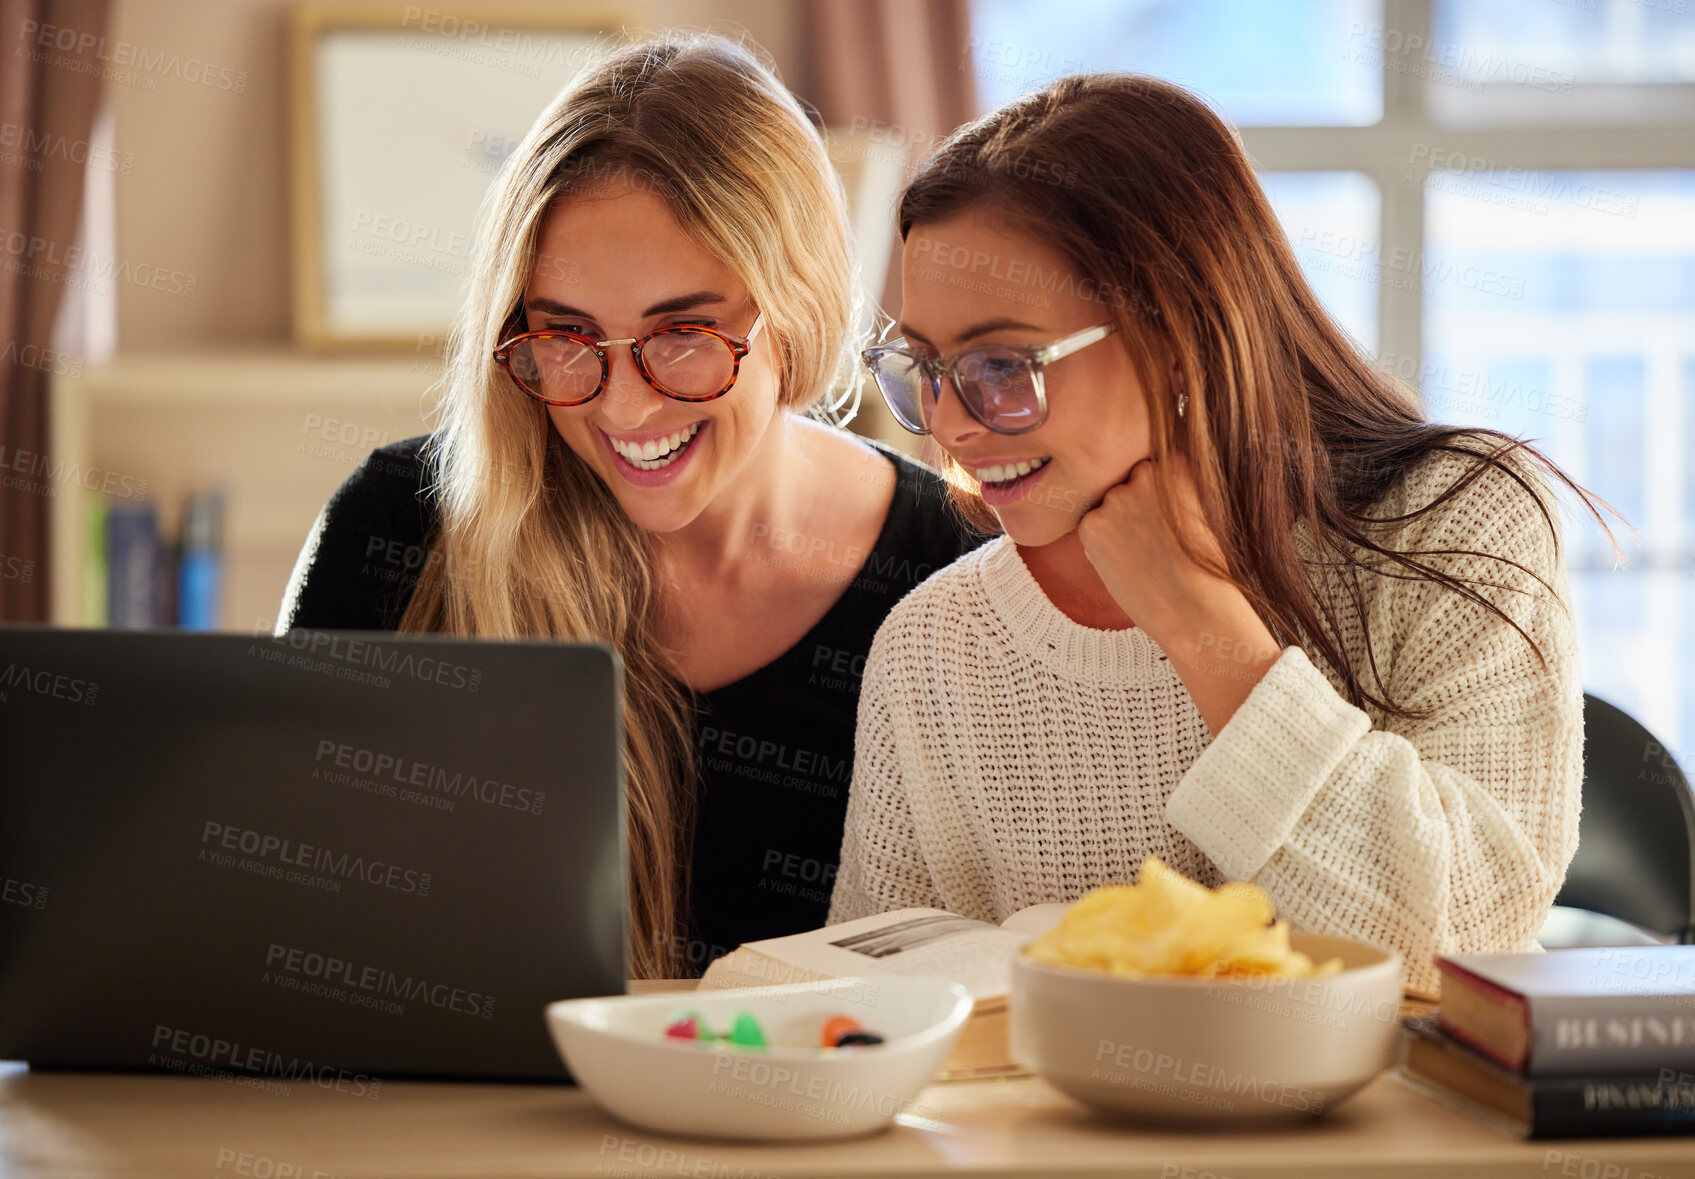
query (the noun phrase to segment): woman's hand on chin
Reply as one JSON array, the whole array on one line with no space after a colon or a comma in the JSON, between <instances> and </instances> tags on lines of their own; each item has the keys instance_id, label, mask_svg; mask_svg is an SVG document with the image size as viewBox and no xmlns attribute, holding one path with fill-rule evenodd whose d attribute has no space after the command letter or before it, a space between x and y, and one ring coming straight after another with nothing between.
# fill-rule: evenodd
<instances>
[{"instance_id":1,"label":"woman's hand on chin","mask_svg":"<svg viewBox=\"0 0 1695 1179\"><path fill-rule=\"evenodd\" d=\"M1166 479L1184 527L1201 554L1223 565L1222 548L1201 511L1197 488L1186 456L1174 453L1156 463L1151 457L1137 463L1123 482L1109 489L1100 505L1083 516L1076 530L1083 549L1115 601L1167 654L1214 735L1219 732L1281 652L1278 644L1236 583L1211 572L1185 554L1159 508L1157 480Z\"/></svg>"}]
</instances>

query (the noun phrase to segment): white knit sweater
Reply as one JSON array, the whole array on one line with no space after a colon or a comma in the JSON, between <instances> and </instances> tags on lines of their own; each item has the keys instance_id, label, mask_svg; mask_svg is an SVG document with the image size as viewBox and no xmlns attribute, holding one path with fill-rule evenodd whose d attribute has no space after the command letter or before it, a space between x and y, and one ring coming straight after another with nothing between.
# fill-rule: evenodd
<instances>
[{"instance_id":1,"label":"white knit sweater","mask_svg":"<svg viewBox=\"0 0 1695 1179\"><path fill-rule=\"evenodd\" d=\"M1130 881L1149 853L1204 884L1250 879L1264 888L1296 929L1361 938L1402 952L1409 987L1436 990L1435 952L1531 949L1576 846L1582 770L1582 709L1574 624L1555 538L1533 500L1508 474L1494 469L1442 507L1385 535L1379 543L1400 550L1473 550L1511 558L1546 579L1555 594L1507 564L1467 557L1426 557L1450 573L1489 580L1478 592L1507 611L1546 654L1547 663L1501 618L1431 582L1363 574L1364 614L1346 605L1340 639L1354 666L1364 669L1368 632L1391 700L1432 714L1411 722L1349 705L1337 676L1317 668L1298 645L1286 648L1219 735L1211 735L1164 653L1142 630L1103 631L1074 623L1048 601L1008 539L997 539L930 577L897 606L878 632L864 672L854 770L831 923L906 906L931 906L994 922L1031 903L1072 900L1096 884ZM1372 514L1384 519L1427 504L1475 461L1444 453L1430 457L1394 486ZM1511 460L1558 522L1558 509L1543 480L1519 460Z\"/></svg>"}]
</instances>

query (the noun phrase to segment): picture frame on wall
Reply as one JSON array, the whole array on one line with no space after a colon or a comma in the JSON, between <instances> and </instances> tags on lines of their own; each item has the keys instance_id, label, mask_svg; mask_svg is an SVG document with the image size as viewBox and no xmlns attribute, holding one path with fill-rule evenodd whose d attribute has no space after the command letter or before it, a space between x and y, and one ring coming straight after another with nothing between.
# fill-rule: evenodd
<instances>
[{"instance_id":1,"label":"picture frame on wall","mask_svg":"<svg viewBox=\"0 0 1695 1179\"><path fill-rule=\"evenodd\" d=\"M545 107L583 67L623 39L626 14L618 9L561 4L496 7L333 3L305 3L293 9L290 48L294 309L296 342L315 350L434 350L444 339L459 306L469 271L472 234L479 203L502 164Z\"/></svg>"}]
</instances>

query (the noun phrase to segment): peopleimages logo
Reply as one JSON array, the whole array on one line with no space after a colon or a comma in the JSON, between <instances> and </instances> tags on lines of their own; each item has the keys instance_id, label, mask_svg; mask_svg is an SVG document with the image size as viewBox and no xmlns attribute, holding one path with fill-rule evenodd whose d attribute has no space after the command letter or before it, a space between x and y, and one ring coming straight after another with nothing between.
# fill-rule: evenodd
<instances>
[{"instance_id":1,"label":"peopleimages logo","mask_svg":"<svg viewBox=\"0 0 1695 1179\"><path fill-rule=\"evenodd\" d=\"M485 1019L493 1018L495 1001L493 997L469 989L437 983L369 965L363 966L337 957L273 943L268 946L265 962L268 969L293 975L332 987L344 987L385 998L422 1002L439 1009Z\"/></svg>"},{"instance_id":2,"label":"peopleimages logo","mask_svg":"<svg viewBox=\"0 0 1695 1179\"><path fill-rule=\"evenodd\" d=\"M847 783L851 781L852 763L850 758L835 758L803 748L708 726L702 726L697 741L699 749L708 754L714 753L737 760L745 764L756 764L811 777L820 781Z\"/></svg>"},{"instance_id":3,"label":"peopleimages logo","mask_svg":"<svg viewBox=\"0 0 1695 1179\"><path fill-rule=\"evenodd\" d=\"M331 632L302 629L291 629L281 634L265 636L270 646L266 657L301 659L298 665L311 670L330 670L340 678L363 681L382 680L381 674L407 677L472 692L479 691L482 670L454 663L410 649Z\"/></svg>"},{"instance_id":4,"label":"peopleimages logo","mask_svg":"<svg viewBox=\"0 0 1695 1179\"><path fill-rule=\"evenodd\" d=\"M63 459L54 460L43 454L24 450L10 449L0 444L0 471L17 472L18 478L8 475L4 480L4 486L21 488L51 495L56 486L75 486L109 495L145 501L148 491L148 480L96 467L84 468ZM26 481L32 478L40 481L32 487Z\"/></svg>"},{"instance_id":5,"label":"peopleimages logo","mask_svg":"<svg viewBox=\"0 0 1695 1179\"><path fill-rule=\"evenodd\" d=\"M470 798L489 805L531 814L540 814L546 801L546 792L519 787L490 778L479 779L475 776L402 757L328 739L319 739L315 761L322 766L326 761L337 770L347 770L385 780L374 784L398 787L416 787L454 798ZM334 781L346 775L334 775L329 780ZM315 777L328 771L314 770Z\"/></svg>"},{"instance_id":6,"label":"peopleimages logo","mask_svg":"<svg viewBox=\"0 0 1695 1179\"><path fill-rule=\"evenodd\" d=\"M266 1049L166 1025L156 1025L152 1037L153 1052L149 1056L149 1065L194 1072L222 1069L291 1081L305 1081L325 1088L375 1100L383 1081L373 1076L283 1055ZM199 1066L183 1070L181 1066L185 1059Z\"/></svg>"},{"instance_id":7,"label":"peopleimages logo","mask_svg":"<svg viewBox=\"0 0 1695 1179\"><path fill-rule=\"evenodd\" d=\"M358 879L372 885L422 897L428 897L432 878L430 873L330 849L252 830L209 820L204 824L201 843L226 852L238 853L277 865L302 869L344 879ZM202 846L201 858L209 858L207 846Z\"/></svg>"},{"instance_id":8,"label":"peopleimages logo","mask_svg":"<svg viewBox=\"0 0 1695 1179\"><path fill-rule=\"evenodd\" d=\"M98 693L98 684L79 678L11 663L0 674L0 688L10 687L74 704L95 705ZM0 699L4 699L4 693L0 693Z\"/></svg>"},{"instance_id":9,"label":"peopleimages logo","mask_svg":"<svg viewBox=\"0 0 1695 1179\"><path fill-rule=\"evenodd\" d=\"M47 886L0 876L0 901L26 908L40 910L46 907L49 891Z\"/></svg>"},{"instance_id":10,"label":"peopleimages logo","mask_svg":"<svg viewBox=\"0 0 1695 1179\"><path fill-rule=\"evenodd\" d=\"M1233 1110L1233 1097L1249 1097L1258 1102L1315 1114L1322 1112L1326 1096L1321 1092L1227 1069L1200 1061L1191 1061L1154 1050L1102 1039L1097 1042L1096 1067L1089 1076L1111 1084L1150 1090L1198 1104Z\"/></svg>"},{"instance_id":11,"label":"peopleimages logo","mask_svg":"<svg viewBox=\"0 0 1695 1179\"><path fill-rule=\"evenodd\" d=\"M184 82L238 94L246 92L249 72L191 57L185 59L180 54L157 51L124 39L110 39L85 31L26 18L19 23L19 41L33 40L40 48L30 53L31 61L50 60L49 50L64 54L91 55L110 70L114 67L136 70L143 74L172 77ZM99 72L78 61L78 68L90 73ZM21 47L14 55L22 54Z\"/></svg>"}]
</instances>

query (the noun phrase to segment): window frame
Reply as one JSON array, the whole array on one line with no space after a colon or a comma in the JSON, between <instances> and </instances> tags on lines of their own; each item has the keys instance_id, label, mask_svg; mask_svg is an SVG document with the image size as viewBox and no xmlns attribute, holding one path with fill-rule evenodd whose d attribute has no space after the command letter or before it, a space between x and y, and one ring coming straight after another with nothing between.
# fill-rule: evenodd
<instances>
[{"instance_id":1,"label":"window frame","mask_svg":"<svg viewBox=\"0 0 1695 1179\"><path fill-rule=\"evenodd\" d=\"M1429 103L1429 82L1414 71L1383 70L1383 119L1369 126L1239 127L1238 134L1257 172L1360 171L1376 182L1380 194L1379 257L1424 256L1424 186L1431 169L1426 164L1431 148L1483 158L1500 168L1518 167L1541 170L1695 169L1695 138L1686 127L1647 122L1621 122L1598 126L1591 118L1556 121L1543 116L1528 125L1461 126L1438 121ZM1391 356L1415 372L1423 370L1423 297L1416 284L1380 284L1378 299L1378 357ZM1428 44L1432 31L1432 0L1384 0L1383 26L1412 44Z\"/></svg>"},{"instance_id":2,"label":"window frame","mask_svg":"<svg viewBox=\"0 0 1695 1179\"><path fill-rule=\"evenodd\" d=\"M1460 122L1445 121L1431 103L1432 86L1444 84L1407 71L1384 69L1383 117L1378 124L1359 127L1239 127L1238 135L1258 172L1363 171L1380 190L1379 257L1423 257L1426 246L1425 185L1432 169L1414 159L1415 148L1425 144L1424 162L1435 148L1488 160L1493 167L1564 171L1695 170L1695 138L1685 126L1667 126L1663 110L1654 116L1620 119L1619 85L1579 86L1555 104L1501 101L1510 96L1485 93L1477 115ZM1382 284L1378 294L1378 359L1393 357L1398 371L1424 372L1424 296L1416 284ZM1430 44L1433 0L1384 0L1383 26L1415 44ZM1695 572L1695 548L1675 555L1646 547L1632 553L1628 533L1618 532L1633 573ZM1567 568L1574 578L1616 568L1604 543L1585 543L1568 527ZM1665 703L1656 722L1666 739L1676 741L1686 702ZM1676 92L1677 106L1687 105L1688 86L1644 83L1660 92ZM1647 440L1649 448L1676 444L1669 437ZM1667 495L1686 496L1686 487L1665 489ZM1584 105L1590 92L1605 101ZM1681 691L1695 688L1691 677Z\"/></svg>"}]
</instances>

